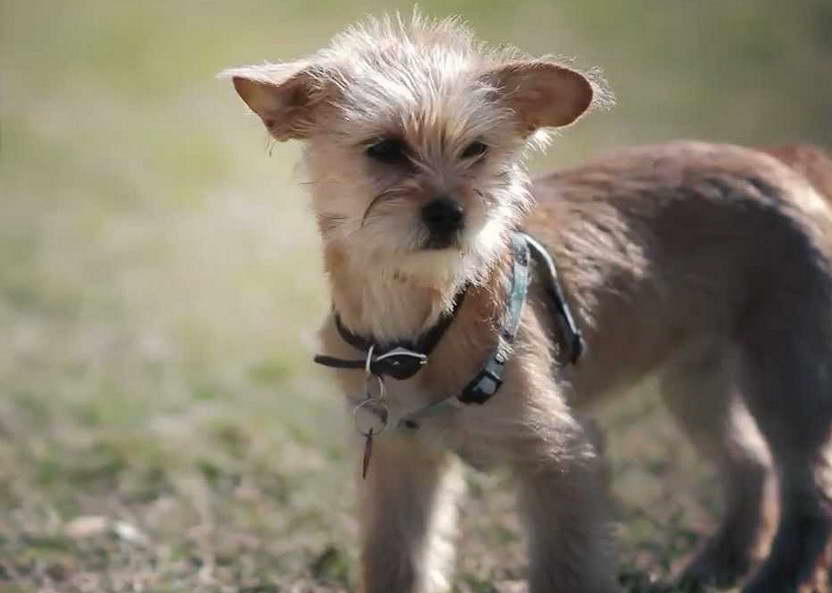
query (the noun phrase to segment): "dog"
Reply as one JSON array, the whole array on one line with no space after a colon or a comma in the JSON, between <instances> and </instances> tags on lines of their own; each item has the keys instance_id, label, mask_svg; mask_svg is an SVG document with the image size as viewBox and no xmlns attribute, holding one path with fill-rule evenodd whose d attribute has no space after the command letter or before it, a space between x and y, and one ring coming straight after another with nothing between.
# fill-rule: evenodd
<instances>
[{"instance_id":1,"label":"dog","mask_svg":"<svg viewBox=\"0 0 832 593\"><path fill-rule=\"evenodd\" d=\"M724 483L725 515L721 526L683 573L686 582L724 586L744 581L744 593L773 593L821 588L832 527L832 456L832 217L829 206L804 177L769 154L736 146L680 142L624 150L587 165L531 180L524 164L528 150L545 146L556 128L567 126L610 97L600 76L513 49L487 47L455 19L436 21L417 15L366 20L336 36L328 47L297 61L234 68L224 73L275 140L302 140L333 309L320 330L321 364L329 365L356 422L364 590L368 593L426 593L450 589L456 504L461 488L457 457L481 469L506 464L514 474L528 535L530 592L606 593L617 590L615 558L598 444L583 410L657 372L667 404L698 450L715 464Z\"/></svg>"}]
</instances>

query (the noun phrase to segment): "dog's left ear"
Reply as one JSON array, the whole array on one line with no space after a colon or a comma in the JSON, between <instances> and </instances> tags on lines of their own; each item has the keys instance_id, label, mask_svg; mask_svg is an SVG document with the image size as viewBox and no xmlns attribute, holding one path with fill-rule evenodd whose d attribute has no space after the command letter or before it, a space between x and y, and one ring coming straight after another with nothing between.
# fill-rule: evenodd
<instances>
[{"instance_id":1,"label":"dog's left ear","mask_svg":"<svg viewBox=\"0 0 832 593\"><path fill-rule=\"evenodd\" d=\"M486 82L496 88L502 100L520 117L528 131L532 132L540 128L565 126L573 122L587 110L593 99L593 85L580 73L555 63L542 61L518 61L501 66L485 73L484 78Z\"/></svg>"},{"instance_id":2,"label":"dog's left ear","mask_svg":"<svg viewBox=\"0 0 832 593\"><path fill-rule=\"evenodd\" d=\"M319 118L320 112L336 86L330 82L325 68L313 66L305 61L291 63L254 65L226 70L219 75L222 78L231 78L237 92L242 99L261 119L272 136L279 141L308 138Z\"/></svg>"}]
</instances>

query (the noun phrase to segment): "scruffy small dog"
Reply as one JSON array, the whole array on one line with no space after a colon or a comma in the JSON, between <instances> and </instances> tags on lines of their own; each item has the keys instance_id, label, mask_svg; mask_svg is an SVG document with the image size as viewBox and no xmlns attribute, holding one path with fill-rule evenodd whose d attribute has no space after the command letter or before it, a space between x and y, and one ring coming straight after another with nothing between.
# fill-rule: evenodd
<instances>
[{"instance_id":1,"label":"scruffy small dog","mask_svg":"<svg viewBox=\"0 0 832 593\"><path fill-rule=\"evenodd\" d=\"M717 464L725 487L724 524L685 571L688 581L726 585L748 577L745 593L784 592L824 585L820 576L832 527L832 463L829 446L832 411L832 231L829 208L802 176L769 155L738 147L685 142L627 150L587 166L530 181L523 163L528 147L544 145L549 130L572 123L605 94L599 80L545 58L532 59L515 50L488 48L454 20L435 22L419 18L370 20L337 36L328 48L295 62L244 67L228 71L239 94L277 140L302 139L334 309L321 330L322 363L331 366L357 420L365 479L359 479L363 532L363 583L367 593L447 591L459 479L452 453L479 467L505 463L513 469L528 529L531 593L609 592L617 589L598 452L592 432L576 411L656 370L660 374L668 405L701 452ZM775 532L769 508L780 508ZM582 335L587 350L575 365Z\"/></svg>"}]
</instances>

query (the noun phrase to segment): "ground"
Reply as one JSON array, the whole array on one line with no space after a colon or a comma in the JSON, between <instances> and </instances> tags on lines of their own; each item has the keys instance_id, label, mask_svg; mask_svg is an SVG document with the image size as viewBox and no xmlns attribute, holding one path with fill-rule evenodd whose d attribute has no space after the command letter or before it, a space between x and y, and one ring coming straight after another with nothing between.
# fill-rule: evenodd
<instances>
[{"instance_id":1,"label":"ground","mask_svg":"<svg viewBox=\"0 0 832 593\"><path fill-rule=\"evenodd\" d=\"M133 408L128 425L112 426L112 414L122 417L118 409L135 405L127 401L77 401L56 411L22 389L3 409L0 485L0 505L11 510L0 521L0 591L85 592L117 591L266 593L352 591L355 575L355 526L351 514L352 490L340 437L338 407L323 401L292 401L278 368L257 367L244 380L253 395L245 397L200 385L190 385L191 398L156 414ZM627 591L666 592L670 568L690 550L697 538L696 530L707 528L714 514L713 483L698 471L691 475L692 459L667 426L667 419L651 397L612 417L613 478L617 486L616 515L621 551L620 574ZM468 473L468 500L463 507L462 554L455 592L476 593L522 591L523 557L509 486L504 476ZM654 432L648 447L642 446L645 430ZM110 394L118 398L118 388L110 384Z\"/></svg>"}]
</instances>

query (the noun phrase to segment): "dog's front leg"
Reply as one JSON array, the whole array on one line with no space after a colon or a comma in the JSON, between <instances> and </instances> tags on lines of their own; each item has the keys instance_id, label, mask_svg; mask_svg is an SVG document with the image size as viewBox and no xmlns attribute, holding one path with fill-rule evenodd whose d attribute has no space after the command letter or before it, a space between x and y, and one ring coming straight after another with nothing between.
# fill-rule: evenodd
<instances>
[{"instance_id":1,"label":"dog's front leg","mask_svg":"<svg viewBox=\"0 0 832 593\"><path fill-rule=\"evenodd\" d=\"M520 505L526 519L529 550L529 593L611 593L618 590L614 582L614 565L601 472L596 460L551 461L538 465L520 465L517 469Z\"/></svg>"},{"instance_id":2,"label":"dog's front leg","mask_svg":"<svg viewBox=\"0 0 832 593\"><path fill-rule=\"evenodd\" d=\"M519 485L519 501L526 518L529 550L529 593L610 593L617 590L614 580L614 562L607 518L606 498L599 458L592 451L591 446L582 435L574 435L574 443L559 451L544 448L546 443L539 441L529 449L523 461L515 466Z\"/></svg>"},{"instance_id":3,"label":"dog's front leg","mask_svg":"<svg viewBox=\"0 0 832 593\"><path fill-rule=\"evenodd\" d=\"M472 410L470 426L479 429L478 442L491 442L502 450L516 475L520 506L526 522L529 552L529 593L611 593L618 590L615 580L615 565L601 460L584 426L575 418L553 386L543 385L527 386L502 393L479 410Z\"/></svg>"},{"instance_id":4,"label":"dog's front leg","mask_svg":"<svg viewBox=\"0 0 832 593\"><path fill-rule=\"evenodd\" d=\"M365 593L439 593L450 589L448 577L454 558L453 540L457 512L456 499L463 486L458 465L446 452L425 447L414 437L407 435L387 434L377 439L374 445L366 479L358 478L363 532L362 566Z\"/></svg>"}]
</instances>

